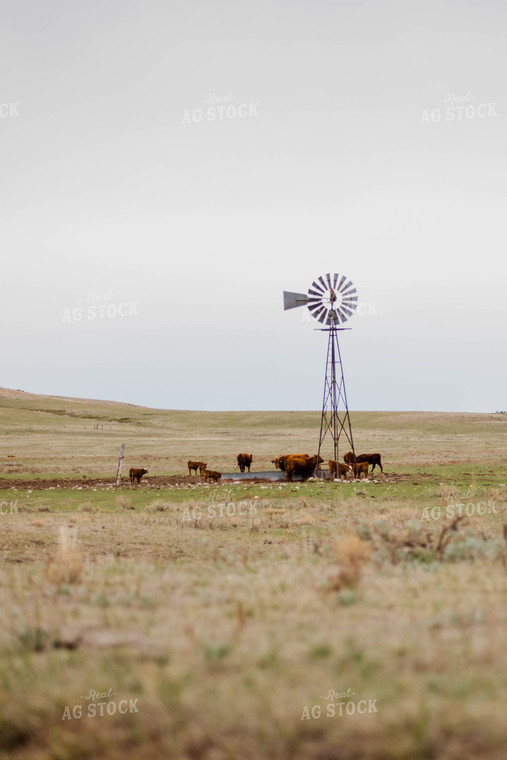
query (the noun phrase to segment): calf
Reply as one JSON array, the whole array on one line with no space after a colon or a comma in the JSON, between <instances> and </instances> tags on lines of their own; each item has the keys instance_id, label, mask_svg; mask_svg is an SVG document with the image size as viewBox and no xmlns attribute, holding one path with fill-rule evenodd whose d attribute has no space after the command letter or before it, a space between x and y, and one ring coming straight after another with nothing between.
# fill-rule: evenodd
<instances>
[{"instance_id":1,"label":"calf","mask_svg":"<svg viewBox=\"0 0 507 760\"><path fill-rule=\"evenodd\" d=\"M222 475L220 472L207 470L208 469L204 469L201 473L201 475L204 479L206 481L210 479L214 481L214 482L218 482L221 479Z\"/></svg>"},{"instance_id":2,"label":"calf","mask_svg":"<svg viewBox=\"0 0 507 760\"><path fill-rule=\"evenodd\" d=\"M246 467L250 473L250 467L253 460L253 455L249 454L242 453L237 455L237 462L239 469L243 473Z\"/></svg>"},{"instance_id":3,"label":"calf","mask_svg":"<svg viewBox=\"0 0 507 760\"><path fill-rule=\"evenodd\" d=\"M355 477L360 479L363 473L366 479L368 475L369 464L366 460L365 462L357 462L354 466L354 471Z\"/></svg>"},{"instance_id":4,"label":"calf","mask_svg":"<svg viewBox=\"0 0 507 760\"><path fill-rule=\"evenodd\" d=\"M148 470L143 468L142 469L132 468L129 471L130 484L133 485L137 482L138 485L140 485L140 482L143 475L148 473Z\"/></svg>"},{"instance_id":5,"label":"calf","mask_svg":"<svg viewBox=\"0 0 507 760\"><path fill-rule=\"evenodd\" d=\"M329 460L328 464L329 468L330 475L330 479L334 480L337 474L340 480L346 479L347 473L353 473L353 466L347 463L345 464L340 463L335 460Z\"/></svg>"},{"instance_id":6,"label":"calf","mask_svg":"<svg viewBox=\"0 0 507 760\"><path fill-rule=\"evenodd\" d=\"M196 475L197 475L198 468L202 476L203 469L204 470L205 470L208 464L200 461L194 461L188 460L187 464L188 469L190 477L192 473L191 470L194 470Z\"/></svg>"}]
</instances>

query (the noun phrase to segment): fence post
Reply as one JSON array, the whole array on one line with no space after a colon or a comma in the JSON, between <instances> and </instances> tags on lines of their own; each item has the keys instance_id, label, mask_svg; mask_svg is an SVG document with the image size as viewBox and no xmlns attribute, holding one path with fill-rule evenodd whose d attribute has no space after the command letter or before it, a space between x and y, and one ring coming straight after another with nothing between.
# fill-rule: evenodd
<instances>
[{"instance_id":1,"label":"fence post","mask_svg":"<svg viewBox=\"0 0 507 760\"><path fill-rule=\"evenodd\" d=\"M121 474L124 456L124 454L125 444L122 444L120 450L120 454L117 472L116 482L116 486L119 486L121 483Z\"/></svg>"}]
</instances>

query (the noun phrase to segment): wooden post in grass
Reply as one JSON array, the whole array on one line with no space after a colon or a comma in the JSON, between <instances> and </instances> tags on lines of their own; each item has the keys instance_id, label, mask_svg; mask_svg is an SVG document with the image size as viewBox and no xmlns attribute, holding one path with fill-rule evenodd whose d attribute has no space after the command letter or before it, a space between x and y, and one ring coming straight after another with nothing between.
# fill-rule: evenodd
<instances>
[{"instance_id":1,"label":"wooden post in grass","mask_svg":"<svg viewBox=\"0 0 507 760\"><path fill-rule=\"evenodd\" d=\"M121 483L121 474L124 456L124 454L125 444L122 444L120 450L120 454L117 472L116 485L118 487Z\"/></svg>"}]
</instances>

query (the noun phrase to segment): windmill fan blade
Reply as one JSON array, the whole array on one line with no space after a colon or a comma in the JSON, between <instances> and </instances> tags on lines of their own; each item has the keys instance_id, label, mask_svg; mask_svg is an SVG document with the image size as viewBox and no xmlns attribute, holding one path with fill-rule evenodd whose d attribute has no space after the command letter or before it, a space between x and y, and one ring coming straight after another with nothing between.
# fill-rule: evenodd
<instances>
[{"instance_id":1,"label":"windmill fan blade","mask_svg":"<svg viewBox=\"0 0 507 760\"><path fill-rule=\"evenodd\" d=\"M318 282L314 281L311 287L315 289L316 291L322 295L325 291L325 287L322 287Z\"/></svg>"},{"instance_id":2,"label":"windmill fan blade","mask_svg":"<svg viewBox=\"0 0 507 760\"><path fill-rule=\"evenodd\" d=\"M357 297L352 297L354 298L346 298L342 300L342 305L346 305L350 308L354 308L354 310L357 306Z\"/></svg>"},{"instance_id":3,"label":"windmill fan blade","mask_svg":"<svg viewBox=\"0 0 507 760\"><path fill-rule=\"evenodd\" d=\"M341 292L343 297L345 297L354 293L357 292L354 286L353 287L353 283L349 283L344 288L343 287Z\"/></svg>"},{"instance_id":4,"label":"windmill fan blade","mask_svg":"<svg viewBox=\"0 0 507 760\"><path fill-rule=\"evenodd\" d=\"M318 278L322 285L325 291L327 288L326 284L322 276L318 276L320 277Z\"/></svg>"},{"instance_id":5,"label":"windmill fan blade","mask_svg":"<svg viewBox=\"0 0 507 760\"><path fill-rule=\"evenodd\" d=\"M325 308L324 307L323 313L319 318L318 316L318 320L320 323L324 323L326 321L328 314L328 310Z\"/></svg>"},{"instance_id":6,"label":"windmill fan blade","mask_svg":"<svg viewBox=\"0 0 507 760\"><path fill-rule=\"evenodd\" d=\"M322 317L327 311L326 307L321 307L313 314L314 318L321 322L322 322Z\"/></svg>"},{"instance_id":7,"label":"windmill fan blade","mask_svg":"<svg viewBox=\"0 0 507 760\"><path fill-rule=\"evenodd\" d=\"M328 272L325 276L326 279L328 284L329 289L333 288L332 287L331 281L331 277L329 273Z\"/></svg>"},{"instance_id":8,"label":"windmill fan blade","mask_svg":"<svg viewBox=\"0 0 507 760\"><path fill-rule=\"evenodd\" d=\"M304 294L285 291L283 292L284 300L284 310L288 310L294 308L305 305L308 301L308 296Z\"/></svg>"},{"instance_id":9,"label":"windmill fan blade","mask_svg":"<svg viewBox=\"0 0 507 760\"><path fill-rule=\"evenodd\" d=\"M345 276L342 276L339 283L337 287L338 291L342 292L342 286L345 280L346 280Z\"/></svg>"},{"instance_id":10,"label":"windmill fan blade","mask_svg":"<svg viewBox=\"0 0 507 760\"><path fill-rule=\"evenodd\" d=\"M336 285L338 278L339 275L335 273L334 275L333 273L333 288L336 289Z\"/></svg>"}]
</instances>

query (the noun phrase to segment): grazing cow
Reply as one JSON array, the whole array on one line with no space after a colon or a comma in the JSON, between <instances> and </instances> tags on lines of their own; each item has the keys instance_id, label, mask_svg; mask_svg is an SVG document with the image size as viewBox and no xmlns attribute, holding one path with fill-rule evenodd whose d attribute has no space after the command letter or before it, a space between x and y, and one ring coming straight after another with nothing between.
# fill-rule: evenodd
<instances>
[{"instance_id":1,"label":"grazing cow","mask_svg":"<svg viewBox=\"0 0 507 760\"><path fill-rule=\"evenodd\" d=\"M376 465L378 465L383 473L383 469L381 461L381 453L372 453L370 454L364 454L358 455L355 459L356 463L368 462L372 467L371 473L374 470ZM354 456L352 452L348 452L348 453L344 455L344 461L349 463L354 464Z\"/></svg>"},{"instance_id":2,"label":"grazing cow","mask_svg":"<svg viewBox=\"0 0 507 760\"><path fill-rule=\"evenodd\" d=\"M207 463L206 463L199 461L194 461L188 460L187 465L190 477L192 473L191 470L194 470L196 475L197 475L197 470L199 469L202 476L202 471L207 468Z\"/></svg>"},{"instance_id":3,"label":"grazing cow","mask_svg":"<svg viewBox=\"0 0 507 760\"><path fill-rule=\"evenodd\" d=\"M201 473L201 477L203 477L206 481L210 479L214 481L214 482L218 482L221 479L222 475L220 472L204 469Z\"/></svg>"},{"instance_id":4,"label":"grazing cow","mask_svg":"<svg viewBox=\"0 0 507 760\"><path fill-rule=\"evenodd\" d=\"M370 453L368 454L362 454L357 457L357 461L358 463L362 462L366 462L372 466L371 473L375 468L375 466L379 466L383 473L383 469L381 461L381 453Z\"/></svg>"},{"instance_id":5,"label":"grazing cow","mask_svg":"<svg viewBox=\"0 0 507 760\"><path fill-rule=\"evenodd\" d=\"M318 464L324 460L318 454L311 457L295 455L290 455L285 462L286 481L291 482L294 475L301 475L304 481L305 480L312 476Z\"/></svg>"},{"instance_id":6,"label":"grazing cow","mask_svg":"<svg viewBox=\"0 0 507 760\"><path fill-rule=\"evenodd\" d=\"M283 473L285 470L285 463L288 458L294 456L303 457L308 459L311 457L307 454L293 454L289 455L284 455L279 457L274 460L272 460L272 464L274 464L276 468L281 470Z\"/></svg>"},{"instance_id":7,"label":"grazing cow","mask_svg":"<svg viewBox=\"0 0 507 760\"><path fill-rule=\"evenodd\" d=\"M335 460L329 460L328 465L329 466L330 478L333 481L337 473L340 480L346 479L347 473L353 473L353 466L347 463L345 464L340 463Z\"/></svg>"},{"instance_id":8,"label":"grazing cow","mask_svg":"<svg viewBox=\"0 0 507 760\"><path fill-rule=\"evenodd\" d=\"M250 467L253 460L253 455L244 453L242 453L237 455L237 463L239 468L242 473L245 471L245 468L248 468L248 472L250 472Z\"/></svg>"},{"instance_id":9,"label":"grazing cow","mask_svg":"<svg viewBox=\"0 0 507 760\"><path fill-rule=\"evenodd\" d=\"M131 468L129 471L130 484L133 485L137 482L138 485L140 485L141 478L148 473L148 470L143 468L141 469Z\"/></svg>"},{"instance_id":10,"label":"grazing cow","mask_svg":"<svg viewBox=\"0 0 507 760\"><path fill-rule=\"evenodd\" d=\"M357 462L354 466L354 471L355 477L360 479L362 473L367 479L368 475L369 462Z\"/></svg>"}]
</instances>

